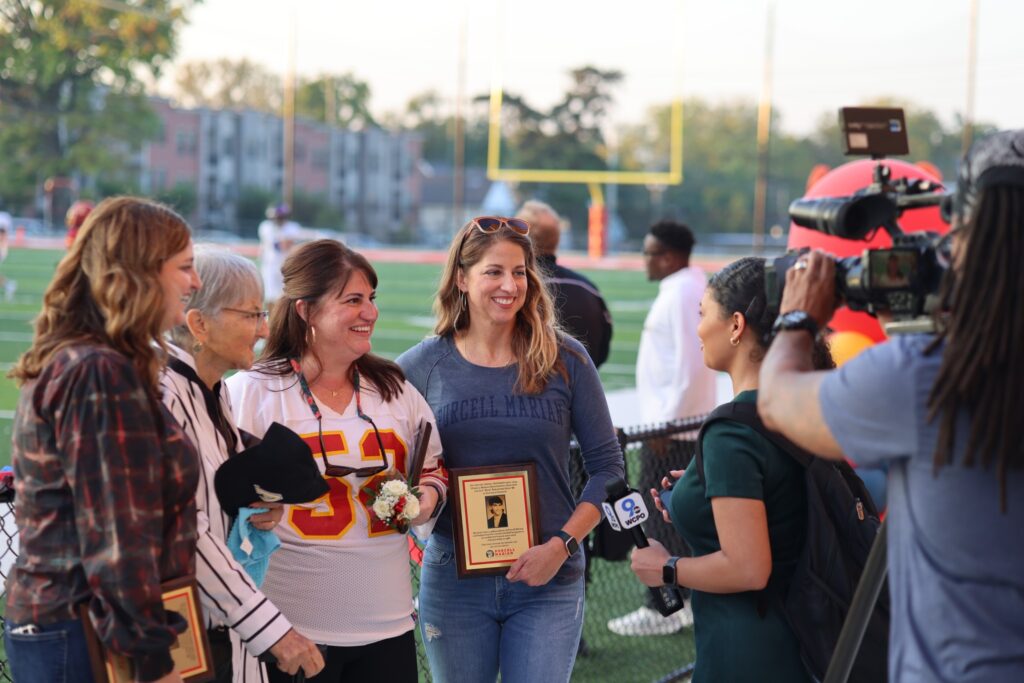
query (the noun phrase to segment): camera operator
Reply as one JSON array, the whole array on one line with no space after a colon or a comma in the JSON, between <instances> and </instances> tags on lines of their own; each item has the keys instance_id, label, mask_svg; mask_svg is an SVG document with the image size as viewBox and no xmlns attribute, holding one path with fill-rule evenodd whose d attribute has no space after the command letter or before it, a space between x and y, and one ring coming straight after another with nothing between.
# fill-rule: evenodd
<instances>
[{"instance_id":1,"label":"camera operator","mask_svg":"<svg viewBox=\"0 0 1024 683\"><path fill-rule=\"evenodd\" d=\"M1024 289L1024 130L998 133L975 144L963 162L953 208L951 267L943 284L935 335L901 335L867 350L837 371L812 372L809 353L816 329L829 321L835 309L833 260L818 251L808 254L787 272L776 338L762 366L758 407L764 422L806 449L830 459L849 458L861 465L889 464L889 583L891 598L890 681L1024 681L1024 354L1024 321L1020 301Z\"/></svg>"}]
</instances>

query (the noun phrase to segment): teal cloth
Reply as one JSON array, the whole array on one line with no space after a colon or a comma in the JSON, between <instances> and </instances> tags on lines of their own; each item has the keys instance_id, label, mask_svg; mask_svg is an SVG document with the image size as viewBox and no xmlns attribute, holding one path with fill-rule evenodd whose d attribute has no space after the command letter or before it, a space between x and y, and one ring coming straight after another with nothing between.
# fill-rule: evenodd
<instances>
[{"instance_id":1,"label":"teal cloth","mask_svg":"<svg viewBox=\"0 0 1024 683\"><path fill-rule=\"evenodd\" d=\"M239 514L228 536L227 545L233 556L251 577L257 586L261 585L265 577L269 565L270 557L282 544L274 531L257 529L248 523L248 518L255 514L266 512L265 508L239 508Z\"/></svg>"}]
</instances>

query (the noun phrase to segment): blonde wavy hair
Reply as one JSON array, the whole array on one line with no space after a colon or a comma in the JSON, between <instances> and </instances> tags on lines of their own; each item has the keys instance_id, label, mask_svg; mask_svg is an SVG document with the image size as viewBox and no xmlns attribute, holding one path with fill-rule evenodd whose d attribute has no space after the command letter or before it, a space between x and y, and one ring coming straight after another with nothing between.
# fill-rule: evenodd
<instances>
[{"instance_id":1,"label":"blonde wavy hair","mask_svg":"<svg viewBox=\"0 0 1024 683\"><path fill-rule=\"evenodd\" d=\"M518 361L518 373L515 390L525 394L536 394L542 392L553 374L558 373L568 382L568 373L559 352L561 347L561 333L555 318L553 302L546 286L537 269L533 244L529 238L504 226L494 233L482 233L471 220L457 233L450 248L433 307L437 320L434 332L441 337L454 336L470 327L470 310L458 285L458 273L467 271L480 261L489 248L500 241L508 241L520 247L524 252L527 281L527 289L524 305L517 314L512 339L512 350Z\"/></svg>"},{"instance_id":2,"label":"blonde wavy hair","mask_svg":"<svg viewBox=\"0 0 1024 683\"><path fill-rule=\"evenodd\" d=\"M187 223L169 207L136 196L104 199L89 215L67 253L58 265L53 279L44 294L42 309L35 322L35 333L31 347L19 359L10 374L19 385L38 376L55 353L70 345L88 343L106 345L130 358L151 397L156 396L165 347L161 330L166 310L162 285L159 276L165 262L188 246L191 236Z\"/></svg>"}]
</instances>

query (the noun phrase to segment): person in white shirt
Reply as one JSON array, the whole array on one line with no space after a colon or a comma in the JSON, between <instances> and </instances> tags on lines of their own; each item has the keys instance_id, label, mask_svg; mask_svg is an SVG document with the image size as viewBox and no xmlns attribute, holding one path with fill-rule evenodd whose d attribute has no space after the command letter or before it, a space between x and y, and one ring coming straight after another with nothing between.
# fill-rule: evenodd
<instances>
[{"instance_id":1,"label":"person in white shirt","mask_svg":"<svg viewBox=\"0 0 1024 683\"><path fill-rule=\"evenodd\" d=\"M285 259L295 244L306 236L306 232L297 222L290 220L291 210L287 204L282 203L268 208L266 214L268 218L259 225L258 232L260 243L260 266L264 287L264 300L269 303L275 302L282 295L282 279L281 268Z\"/></svg>"},{"instance_id":2,"label":"person in white shirt","mask_svg":"<svg viewBox=\"0 0 1024 683\"><path fill-rule=\"evenodd\" d=\"M375 271L364 257L334 240L316 240L295 248L283 264L283 295L272 312L267 346L253 370L233 375L227 382L241 428L260 435L275 421L294 431L308 443L331 491L314 506L286 506L283 522L274 529L283 545L271 557L263 589L298 629L326 647L325 669L314 681L321 682L382 680L413 683L418 680L408 539L374 515L370 493L396 473L406 474L421 423L435 423L430 407L394 363L371 354L371 338L377 317ZM447 486L438 431L433 427L419 482L420 510L412 526L428 522L445 498ZM267 670L272 683L292 680L277 671Z\"/></svg>"},{"instance_id":3,"label":"person in white shirt","mask_svg":"<svg viewBox=\"0 0 1024 683\"><path fill-rule=\"evenodd\" d=\"M707 282L705 274L700 268L690 265L690 257L695 241L692 231L682 223L666 220L653 224L644 239L643 254L649 281L659 281L658 293L646 318L641 335L637 360L636 382L643 423L652 426L680 419L704 415L715 407L716 391L715 373L705 366L700 343L696 331L700 320L699 307ZM646 442L640 452L639 491L660 488L662 478L671 470L685 469L693 454L695 431L687 438ZM675 632L692 624L692 614L688 608L664 618L648 604L627 615L610 620L607 628L620 635L661 635ZM681 538L663 525L651 522L645 526L646 533L670 549L672 555L685 556L690 554Z\"/></svg>"},{"instance_id":4,"label":"person in white shirt","mask_svg":"<svg viewBox=\"0 0 1024 683\"><path fill-rule=\"evenodd\" d=\"M195 268L204 284L188 301L185 324L171 330L170 358L161 376L164 403L198 451L202 465L196 499L198 528L196 571L219 683L265 681L262 665L244 653L259 655L269 650L283 670L293 674L301 668L308 677L323 668L323 658L313 642L298 633L235 560L225 544L233 521L222 509L214 490L214 476L219 466L244 448L242 436L236 426L222 378L228 371L249 368L254 360L253 345L266 335L266 313L262 308L261 282L254 263L245 258L226 251L200 247L195 250ZM274 508L249 519L257 529L271 530L281 520L281 505L262 503L252 506Z\"/></svg>"}]
</instances>

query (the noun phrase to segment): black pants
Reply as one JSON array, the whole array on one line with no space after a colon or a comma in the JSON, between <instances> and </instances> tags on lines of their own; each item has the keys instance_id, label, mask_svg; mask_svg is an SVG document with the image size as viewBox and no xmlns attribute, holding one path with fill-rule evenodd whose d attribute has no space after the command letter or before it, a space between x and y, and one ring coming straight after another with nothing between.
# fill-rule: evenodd
<instances>
[{"instance_id":1,"label":"black pants","mask_svg":"<svg viewBox=\"0 0 1024 683\"><path fill-rule=\"evenodd\" d=\"M211 654L215 667L215 674L214 683L232 683L232 647L229 632L226 628L207 629L211 650Z\"/></svg>"},{"instance_id":2,"label":"black pants","mask_svg":"<svg viewBox=\"0 0 1024 683\"><path fill-rule=\"evenodd\" d=\"M315 677L304 679L311 683L361 683L365 681L377 681L381 683L416 683L418 679L417 661L414 630L399 636L361 646L345 647L328 646L325 657L325 669ZM269 683L291 683L296 678L281 671L274 665L267 665Z\"/></svg>"},{"instance_id":3,"label":"black pants","mask_svg":"<svg viewBox=\"0 0 1024 683\"><path fill-rule=\"evenodd\" d=\"M644 444L641 448L639 455L640 470L639 475L639 488L646 502L651 488L661 491L661 479L669 474L669 470L686 469L694 456L695 442L675 439L664 439L655 444ZM666 523L651 502L649 506L652 513L651 518L642 526L649 539L656 539L674 556L690 556L692 552L672 524ZM648 607L654 607L648 591ZM687 596L689 591L684 588L684 592Z\"/></svg>"}]
</instances>

